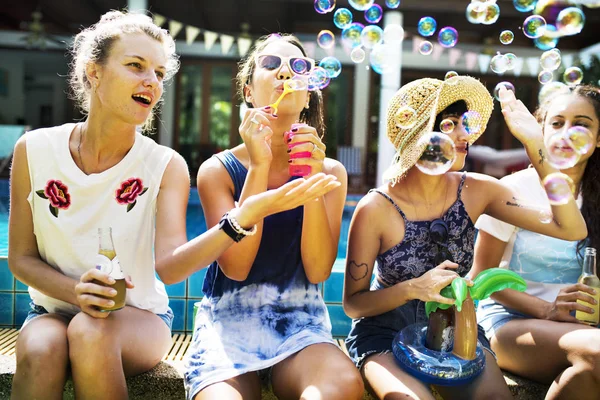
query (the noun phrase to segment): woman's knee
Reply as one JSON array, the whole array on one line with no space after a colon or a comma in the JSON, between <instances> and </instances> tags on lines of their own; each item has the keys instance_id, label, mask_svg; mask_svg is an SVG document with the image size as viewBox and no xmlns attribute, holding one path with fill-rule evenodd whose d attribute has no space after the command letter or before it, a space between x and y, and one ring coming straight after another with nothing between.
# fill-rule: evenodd
<instances>
[{"instance_id":1,"label":"woman's knee","mask_svg":"<svg viewBox=\"0 0 600 400\"><path fill-rule=\"evenodd\" d=\"M71 321L67 330L67 336L71 355L84 353L88 355L93 354L94 350L104 352L110 344L114 342L116 338L110 332L110 327L106 320L92 317L80 311Z\"/></svg>"},{"instance_id":2,"label":"woman's knee","mask_svg":"<svg viewBox=\"0 0 600 400\"><path fill-rule=\"evenodd\" d=\"M364 382L358 370L351 365L350 367L341 369L334 369L322 379L319 388L321 390L322 398L329 399L362 399L364 392Z\"/></svg>"},{"instance_id":3,"label":"woman's knee","mask_svg":"<svg viewBox=\"0 0 600 400\"><path fill-rule=\"evenodd\" d=\"M17 350L16 354L17 368L22 369L38 369L50 371L54 370L59 371L62 367L66 368L68 361L68 344L65 329L40 329L35 331L30 331L24 334L20 334L17 343Z\"/></svg>"}]
</instances>

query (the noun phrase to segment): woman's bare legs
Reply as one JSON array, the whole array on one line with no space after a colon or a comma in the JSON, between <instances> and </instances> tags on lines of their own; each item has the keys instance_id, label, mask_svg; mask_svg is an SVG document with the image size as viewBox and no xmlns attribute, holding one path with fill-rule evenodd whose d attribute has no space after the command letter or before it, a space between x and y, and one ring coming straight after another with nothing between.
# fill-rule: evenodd
<instances>
[{"instance_id":1,"label":"woman's bare legs","mask_svg":"<svg viewBox=\"0 0 600 400\"><path fill-rule=\"evenodd\" d=\"M62 400L63 396L64 385L67 378L69 360L67 336L67 330L68 320L56 314L46 314L37 317L29 322L20 332L17 340L16 347L17 368L13 379L11 399L16 400L31 400L35 399L54 400Z\"/></svg>"},{"instance_id":2,"label":"woman's bare legs","mask_svg":"<svg viewBox=\"0 0 600 400\"><path fill-rule=\"evenodd\" d=\"M105 319L94 318L84 313L77 314L68 326L67 334L69 346L69 353L76 398L87 399L127 399L127 389L125 377L139 374L153 368L160 361L171 345L171 334L166 324L155 313L127 306L121 310L113 312Z\"/></svg>"},{"instance_id":3,"label":"woman's bare legs","mask_svg":"<svg viewBox=\"0 0 600 400\"><path fill-rule=\"evenodd\" d=\"M272 372L272 384L274 394L281 400L291 399L314 400L344 400L361 399L364 393L364 388L360 374L348 356L341 351L338 347L332 344L323 343L309 346L274 366Z\"/></svg>"},{"instance_id":4,"label":"woman's bare legs","mask_svg":"<svg viewBox=\"0 0 600 400\"><path fill-rule=\"evenodd\" d=\"M211 400L215 399L224 400L260 400L261 396L261 385L259 377L256 372L251 372L235 377L226 381L216 383L205 388L198 393L194 398L194 400Z\"/></svg>"},{"instance_id":5,"label":"woman's bare legs","mask_svg":"<svg viewBox=\"0 0 600 400\"><path fill-rule=\"evenodd\" d=\"M535 381L552 384L545 399L597 399L600 392L600 330L579 324L533 319L520 319L510 321L501 327L491 341L492 348L498 356L498 363L501 368Z\"/></svg>"}]
</instances>

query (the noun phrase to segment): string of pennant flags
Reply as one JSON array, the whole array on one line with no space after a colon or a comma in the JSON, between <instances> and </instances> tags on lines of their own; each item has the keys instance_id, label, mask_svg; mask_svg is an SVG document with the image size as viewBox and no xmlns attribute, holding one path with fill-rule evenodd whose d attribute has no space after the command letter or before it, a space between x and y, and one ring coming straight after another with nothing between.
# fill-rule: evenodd
<instances>
[{"instance_id":1,"label":"string of pennant flags","mask_svg":"<svg viewBox=\"0 0 600 400\"><path fill-rule=\"evenodd\" d=\"M237 47L240 57L245 56L252 45L253 39L241 36L237 37L204 29L189 25L185 25L178 21L170 19L160 14L153 13L153 20L156 25L162 27L168 20L168 30L174 39L185 27L186 44L191 45L202 32L204 36L204 46L207 51L211 49L219 39L222 54L228 54L232 48L234 43L237 42ZM433 50L431 54L423 57L431 57L433 61L439 63L443 54L447 50L448 69L462 67L470 72L478 70L483 74L488 73L492 55L465 50L454 47L448 49L437 43L433 43ZM539 57L517 57L514 61L514 67L510 72L517 77L525 73L531 76L537 76L540 70ZM419 55L419 46L424 39L417 35L411 35L405 31L405 40L412 36L412 52ZM317 43L308 41L303 43L309 57L315 58L317 51ZM573 64L574 58L573 54L562 54L562 65L568 67ZM335 48L323 49L318 49L328 55L334 55ZM349 55L351 50L343 46Z\"/></svg>"}]
</instances>

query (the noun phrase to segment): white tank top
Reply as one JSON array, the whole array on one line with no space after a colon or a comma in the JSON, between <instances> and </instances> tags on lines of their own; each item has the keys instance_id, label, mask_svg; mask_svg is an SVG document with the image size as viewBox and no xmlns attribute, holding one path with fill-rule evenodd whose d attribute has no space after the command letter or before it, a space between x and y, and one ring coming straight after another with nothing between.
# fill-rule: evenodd
<instances>
[{"instance_id":1,"label":"white tank top","mask_svg":"<svg viewBox=\"0 0 600 400\"><path fill-rule=\"evenodd\" d=\"M157 144L151 139L137 132L133 147L119 163L104 172L88 175L82 172L74 162L69 149L69 138L76 125L71 123L60 126L32 131L25 134L29 170L32 190L28 198L32 210L34 230L40 256L44 261L63 274L78 280L84 272L94 267L98 250L98 227L111 227L115 250L124 274L129 275L136 288L127 290L126 304L160 314L168 311L168 297L163 283L155 276L154 249L156 202L163 174L174 153L172 149ZM52 298L31 287L29 292L33 302L49 311L73 315L80 311L77 306Z\"/></svg>"}]
</instances>

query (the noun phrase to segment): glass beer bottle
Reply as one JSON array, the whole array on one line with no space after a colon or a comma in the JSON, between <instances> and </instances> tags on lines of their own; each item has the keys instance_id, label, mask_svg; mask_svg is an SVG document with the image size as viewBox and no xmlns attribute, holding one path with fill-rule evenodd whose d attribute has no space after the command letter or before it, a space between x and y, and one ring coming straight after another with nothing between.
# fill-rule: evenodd
<instances>
[{"instance_id":1,"label":"glass beer bottle","mask_svg":"<svg viewBox=\"0 0 600 400\"><path fill-rule=\"evenodd\" d=\"M577 303L581 304L594 310L593 314L580 311L576 311L576 318L581 321L591 325L598 325L599 321L599 312L600 292L600 280L597 275L596 266L596 248L586 247L584 256L582 273L578 280L578 283L582 283L592 288L597 292L593 296L596 301L596 304L591 304L577 299ZM584 294L591 296L588 292Z\"/></svg>"},{"instance_id":2,"label":"glass beer bottle","mask_svg":"<svg viewBox=\"0 0 600 400\"><path fill-rule=\"evenodd\" d=\"M99 311L105 312L118 310L124 307L126 296L126 285L125 276L121 269L120 264L117 257L112 238L112 228L98 228L99 246L97 258L96 268L112 277L116 282L112 285L106 285L102 282L96 281L96 283L106 286L110 286L116 290L117 294L113 297L105 297L114 301L114 306L104 308L98 307Z\"/></svg>"}]
</instances>

